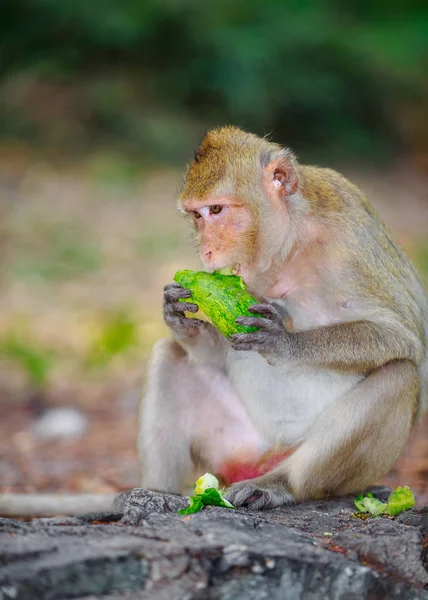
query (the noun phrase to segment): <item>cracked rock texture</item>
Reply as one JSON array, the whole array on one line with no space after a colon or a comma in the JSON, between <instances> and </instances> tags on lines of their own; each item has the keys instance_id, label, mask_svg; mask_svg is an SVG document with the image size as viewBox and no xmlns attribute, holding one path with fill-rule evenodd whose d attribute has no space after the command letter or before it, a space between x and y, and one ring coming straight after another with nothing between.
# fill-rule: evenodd
<instances>
[{"instance_id":1,"label":"cracked rock texture","mask_svg":"<svg viewBox=\"0 0 428 600\"><path fill-rule=\"evenodd\" d=\"M0 600L57 600L69 598L97 599L224 600L278 599L297 600L428 599L428 507L407 512L395 519L381 518L364 520L353 518L354 508L351 498L321 501L261 512L208 507L196 515L179 516L176 511L188 504L184 498L136 489L117 498L112 514L90 515L79 518L37 519L27 523L0 518Z\"/></svg>"}]
</instances>

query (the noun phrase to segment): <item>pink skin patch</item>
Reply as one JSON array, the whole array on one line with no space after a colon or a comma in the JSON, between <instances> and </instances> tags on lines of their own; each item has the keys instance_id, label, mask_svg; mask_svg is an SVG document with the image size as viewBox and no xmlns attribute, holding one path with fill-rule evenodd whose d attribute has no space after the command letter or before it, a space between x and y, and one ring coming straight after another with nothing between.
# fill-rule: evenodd
<instances>
[{"instance_id":1,"label":"pink skin patch","mask_svg":"<svg viewBox=\"0 0 428 600\"><path fill-rule=\"evenodd\" d=\"M275 452L269 451L257 460L253 462L236 459L232 459L223 464L218 471L218 474L226 485L230 485L244 480L256 478L270 471L280 464L284 460L291 455L294 450L294 448Z\"/></svg>"}]
</instances>

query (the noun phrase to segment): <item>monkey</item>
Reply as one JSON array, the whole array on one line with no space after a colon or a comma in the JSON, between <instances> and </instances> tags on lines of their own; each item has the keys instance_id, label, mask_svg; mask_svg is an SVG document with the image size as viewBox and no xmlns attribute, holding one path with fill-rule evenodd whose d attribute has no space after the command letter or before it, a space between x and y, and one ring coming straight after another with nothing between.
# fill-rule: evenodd
<instances>
[{"instance_id":1,"label":"monkey","mask_svg":"<svg viewBox=\"0 0 428 600\"><path fill-rule=\"evenodd\" d=\"M255 316L240 316L236 322L258 330L233 335L229 341L209 323L186 315L199 311L189 292L176 283L166 284L163 295L163 316L172 336L155 343L149 364L145 394L141 401L137 444L141 488L179 494L204 470L214 473L228 486L227 498L234 506L266 509L311 499L360 492L388 472L404 448L414 422L425 412L428 402L428 298L416 271L362 192L342 175L330 169L302 165L289 149L230 125L207 132L189 164L177 205L191 226L204 270L210 271L231 266L259 303L249 309ZM68 504L17 495L0 495L0 513L39 515L75 514L91 511L92 500L69 497ZM99 496L97 510L109 510L113 498Z\"/></svg>"},{"instance_id":2,"label":"monkey","mask_svg":"<svg viewBox=\"0 0 428 600\"><path fill-rule=\"evenodd\" d=\"M428 299L418 274L363 193L355 185L334 170L300 164L290 149L230 125L208 131L195 152L178 198L178 208L191 223L203 268L209 272L231 266L259 302L248 310L255 316L238 316L236 323L258 329L225 338L210 324L188 314L199 311L188 290L173 282L164 287L163 316L172 336L156 343L149 366L145 395L141 403L138 442L141 488L181 494L192 477L203 469L218 475L229 487L225 497L235 506L265 509L316 498L360 492L388 472L404 448L415 420L428 408Z\"/></svg>"}]
</instances>

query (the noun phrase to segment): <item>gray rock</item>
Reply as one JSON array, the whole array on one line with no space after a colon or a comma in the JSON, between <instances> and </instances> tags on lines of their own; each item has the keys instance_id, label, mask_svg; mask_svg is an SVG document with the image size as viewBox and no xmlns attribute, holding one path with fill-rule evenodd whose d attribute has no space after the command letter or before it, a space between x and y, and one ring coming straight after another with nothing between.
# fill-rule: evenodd
<instances>
[{"instance_id":1,"label":"gray rock","mask_svg":"<svg viewBox=\"0 0 428 600\"><path fill-rule=\"evenodd\" d=\"M428 600L428 579L423 509L410 511L398 519L378 518L365 521L353 517L354 510L352 499L327 500L261 512L208 507L196 515L179 516L177 510L187 505L186 498L136 489L117 498L111 515L93 515L64 519L38 519L27 523L0 518L0 600L59 600L69 598L99 599L220 600L284 599L291 600L385 600Z\"/></svg>"}]
</instances>

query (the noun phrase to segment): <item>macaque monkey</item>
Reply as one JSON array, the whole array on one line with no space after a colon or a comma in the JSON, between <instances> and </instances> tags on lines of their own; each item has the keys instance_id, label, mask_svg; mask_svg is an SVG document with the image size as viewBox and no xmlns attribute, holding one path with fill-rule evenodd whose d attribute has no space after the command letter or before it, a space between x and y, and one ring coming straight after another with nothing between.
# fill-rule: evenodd
<instances>
[{"instance_id":1,"label":"macaque monkey","mask_svg":"<svg viewBox=\"0 0 428 600\"><path fill-rule=\"evenodd\" d=\"M259 328L255 332L234 334L229 341L210 324L184 315L198 311L189 291L174 282L164 288L163 314L173 338L159 341L153 351L146 392L142 402L138 440L142 488L180 493L206 470L216 474L231 487L226 497L237 507L269 508L327 495L359 492L387 473L404 448L414 421L428 405L428 299L416 272L361 191L341 175L329 169L300 165L290 150L231 126L207 132L190 165L179 200L179 208L194 226L196 244L206 271L232 266L260 302L250 310L260 316L239 316L238 323ZM17 500L0 496L0 512L10 515ZM52 506L48 514L64 514L59 499L57 511Z\"/></svg>"},{"instance_id":2,"label":"macaque monkey","mask_svg":"<svg viewBox=\"0 0 428 600\"><path fill-rule=\"evenodd\" d=\"M142 488L178 493L205 470L215 473L231 486L226 497L237 507L269 508L313 498L361 491L388 471L402 452L415 419L422 414L428 402L428 299L416 272L361 191L334 170L300 165L290 150L231 126L208 131L189 166L177 206L194 226L196 243L205 271L232 266L260 302L249 310L262 316L239 316L237 323L258 328L255 332L234 334L229 342L208 323L184 315L198 310L189 291L175 283L165 286L163 314L173 336L156 344L149 369L146 395L141 404L139 447Z\"/></svg>"}]
</instances>

